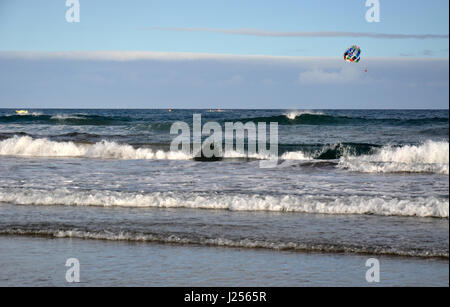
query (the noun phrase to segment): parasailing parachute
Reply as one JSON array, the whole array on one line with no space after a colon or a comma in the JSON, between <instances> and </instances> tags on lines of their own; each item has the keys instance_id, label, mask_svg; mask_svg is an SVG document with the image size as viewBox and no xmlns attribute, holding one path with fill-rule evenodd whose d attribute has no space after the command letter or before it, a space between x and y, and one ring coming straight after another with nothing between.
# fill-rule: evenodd
<instances>
[{"instance_id":1,"label":"parasailing parachute","mask_svg":"<svg viewBox=\"0 0 450 307\"><path fill-rule=\"evenodd\" d=\"M346 62L350 62L357 63L360 61L361 50L358 45L354 45L347 49L347 50L344 55L344 59Z\"/></svg>"}]
</instances>

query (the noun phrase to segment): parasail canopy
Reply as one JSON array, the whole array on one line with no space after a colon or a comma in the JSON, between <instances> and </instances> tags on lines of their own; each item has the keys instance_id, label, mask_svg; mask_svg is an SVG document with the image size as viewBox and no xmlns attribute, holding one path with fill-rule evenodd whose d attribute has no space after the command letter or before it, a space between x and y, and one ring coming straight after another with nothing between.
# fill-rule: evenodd
<instances>
[{"instance_id":1,"label":"parasail canopy","mask_svg":"<svg viewBox=\"0 0 450 307\"><path fill-rule=\"evenodd\" d=\"M344 59L346 62L350 62L357 63L360 61L361 50L358 45L354 45L347 49L347 50L344 55Z\"/></svg>"}]
</instances>

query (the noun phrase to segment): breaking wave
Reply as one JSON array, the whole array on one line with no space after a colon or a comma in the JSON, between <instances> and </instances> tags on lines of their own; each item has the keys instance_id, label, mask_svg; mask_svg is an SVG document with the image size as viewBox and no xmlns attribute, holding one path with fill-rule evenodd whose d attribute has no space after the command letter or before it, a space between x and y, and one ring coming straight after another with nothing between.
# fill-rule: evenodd
<instances>
[{"instance_id":1,"label":"breaking wave","mask_svg":"<svg viewBox=\"0 0 450 307\"><path fill-rule=\"evenodd\" d=\"M373 173L388 173L403 172L426 173L435 173L449 175L449 142L427 141L420 145L405 145L400 147L386 146L376 151L372 155L350 156L343 156L339 162L339 167L353 171Z\"/></svg>"},{"instance_id":2,"label":"breaking wave","mask_svg":"<svg viewBox=\"0 0 450 307\"><path fill-rule=\"evenodd\" d=\"M188 156L181 152L166 152L161 150L155 151L148 148L135 148L131 145L119 144L115 142L103 141L93 144L78 144L71 142L57 142L46 139L34 139L28 136L16 137L18 136L6 140L0 141L0 155L4 155L28 157L68 157L89 158L112 159L123 159L127 160L144 159L173 160L184 160L191 159L191 156Z\"/></svg>"},{"instance_id":3,"label":"breaking wave","mask_svg":"<svg viewBox=\"0 0 450 307\"><path fill-rule=\"evenodd\" d=\"M449 141L427 141L420 145L386 146L382 147L370 144L348 143L342 143L331 145L286 145L288 150L280 151L279 160L320 161L328 161L336 163L337 167L351 171L373 173L432 173L449 175ZM0 156L37 157L64 158L88 158L101 159L144 160L192 160L195 156L191 153L187 154L181 151L174 151L142 147L136 148L127 144L120 144L113 141L102 141L90 144L67 141L58 142L45 139L35 139L25 134L21 136L17 136L0 141ZM222 159L237 159L266 160L274 158L269 154L250 153L235 151L225 151ZM208 161L208 157L203 160Z\"/></svg>"},{"instance_id":4,"label":"breaking wave","mask_svg":"<svg viewBox=\"0 0 450 307\"><path fill-rule=\"evenodd\" d=\"M124 241L169 244L175 244L209 246L237 248L261 249L267 249L285 251L327 253L341 253L364 254L432 258L440 258L449 259L448 251L441 250L405 249L382 246L369 246L350 244L330 244L320 243L284 242L265 240L261 240L249 238L233 239L218 237L203 237L188 235L156 233L139 233L128 231L94 230L88 230L66 227L61 227L61 229L39 229L15 227L0 229L0 235L35 236L57 238L70 238L94 240Z\"/></svg>"},{"instance_id":5,"label":"breaking wave","mask_svg":"<svg viewBox=\"0 0 450 307\"><path fill-rule=\"evenodd\" d=\"M322 112L314 111L291 111L285 114L284 115L290 120L294 120L298 117L305 114L310 115L326 115Z\"/></svg>"},{"instance_id":6,"label":"breaking wave","mask_svg":"<svg viewBox=\"0 0 450 307\"><path fill-rule=\"evenodd\" d=\"M57 205L80 206L117 207L144 208L181 208L244 211L286 212L319 214L400 216L421 217L448 218L449 212L449 200L435 197L423 197L403 199L383 197L361 196L335 197L320 195L261 195L257 194L249 195L238 194L234 195L211 193L212 194L159 192L149 193L133 193L110 191L74 191L66 189L49 190L25 189L0 189L0 202L22 205Z\"/></svg>"},{"instance_id":7,"label":"breaking wave","mask_svg":"<svg viewBox=\"0 0 450 307\"><path fill-rule=\"evenodd\" d=\"M189 160L194 159L193 153L187 154L180 151L173 151L155 150L143 147L137 148L127 144L121 144L111 141L101 141L93 144L77 143L69 141L62 142L52 141L44 138L34 139L27 135L23 136L16 136L0 141L0 156L37 157L60 158L85 158L108 159L135 160ZM262 154L256 153L252 154L236 151L228 151L223 154L223 158L228 159L253 159L262 160L271 158L270 154Z\"/></svg>"},{"instance_id":8,"label":"breaking wave","mask_svg":"<svg viewBox=\"0 0 450 307\"><path fill-rule=\"evenodd\" d=\"M448 115L438 116L428 115L428 117L417 118L405 117L367 117L358 114L348 115L344 113L340 114L335 114L331 112L299 110L291 110L268 116L251 116L240 118L226 118L216 119L222 122L272 122L276 122L281 125L365 125L369 124L380 125L407 126L419 126L433 124L448 124L449 119ZM130 125L137 125L137 129L151 129L168 131L174 118L160 115L156 118L138 114L131 116L121 113L104 113L101 115L97 115L85 113L72 113L44 114L37 112L24 115L9 114L0 116L0 123L13 124L33 124L56 125L82 125L105 126ZM183 115L188 122L192 119L192 113L203 111L199 110L194 112L190 111Z\"/></svg>"},{"instance_id":9,"label":"breaking wave","mask_svg":"<svg viewBox=\"0 0 450 307\"><path fill-rule=\"evenodd\" d=\"M418 126L432 124L444 124L448 123L449 119L445 117L435 117L415 119L407 118L406 119L400 118L373 118L359 117L340 115L332 115L320 112L312 111L292 111L287 113L273 116L264 117L242 118L233 120L233 121L250 122L264 122L268 123L272 122L276 122L280 125L361 125L365 125L369 124L380 125L405 126L412 126L410 125Z\"/></svg>"}]
</instances>

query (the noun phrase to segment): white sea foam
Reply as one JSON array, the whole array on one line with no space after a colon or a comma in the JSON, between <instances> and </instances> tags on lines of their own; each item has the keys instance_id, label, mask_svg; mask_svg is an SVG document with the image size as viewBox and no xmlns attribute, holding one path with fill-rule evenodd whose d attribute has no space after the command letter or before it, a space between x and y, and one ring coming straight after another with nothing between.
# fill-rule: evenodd
<instances>
[{"instance_id":1,"label":"white sea foam","mask_svg":"<svg viewBox=\"0 0 450 307\"><path fill-rule=\"evenodd\" d=\"M159 160L193 160L192 154L186 154L181 151L177 152L158 150L153 150L149 148L135 148L130 145L107 141L103 141L93 144L80 144L72 142L57 142L46 139L34 139L28 136L15 137L0 141L0 156L41 157L63 157L134 160L140 159ZM400 147L385 146L370 155L354 156L349 153L344 155L340 160L338 166L351 171L389 173L394 172L418 172L444 174L449 175L449 142L442 142L428 141L423 144L415 146L407 145ZM262 160L274 158L267 154L255 153L251 154L234 151L228 151L224 153L224 158L246 158ZM280 160L313 160L313 155L298 151L282 153Z\"/></svg>"},{"instance_id":2,"label":"white sea foam","mask_svg":"<svg viewBox=\"0 0 450 307\"><path fill-rule=\"evenodd\" d=\"M157 150L157 151L147 148L134 148L133 146L125 144L119 144L115 142L103 141L92 144L78 144L71 142L57 142L46 139L34 139L28 136L16 137L0 141L0 155L28 157L62 157L85 158L110 159L137 160L137 159L174 160L186 160L193 159L193 155L181 152ZM246 158L263 160L271 158L270 154L265 154L255 153L251 154L234 151L228 151L223 154L224 158Z\"/></svg>"},{"instance_id":3,"label":"white sea foam","mask_svg":"<svg viewBox=\"0 0 450 307\"><path fill-rule=\"evenodd\" d=\"M51 119L55 120L59 120L74 119L85 119L82 117L74 115L62 114L56 114L51 117Z\"/></svg>"},{"instance_id":4,"label":"white sea foam","mask_svg":"<svg viewBox=\"0 0 450 307\"><path fill-rule=\"evenodd\" d=\"M130 145L120 144L113 142L103 141L93 144L76 144L72 142L57 142L46 139L34 139L28 136L16 137L0 141L0 155L20 156L29 157L74 157L89 158L112 159L123 159L127 160L144 159L149 159L182 160L190 159L192 158L181 152L166 152L161 150L156 151L146 148L135 148Z\"/></svg>"},{"instance_id":5,"label":"white sea foam","mask_svg":"<svg viewBox=\"0 0 450 307\"><path fill-rule=\"evenodd\" d=\"M400 147L386 146L380 149L372 155L354 156L345 156L340 160L339 165L342 168L347 169L352 171L380 173L401 172L423 172L443 174L449 175L449 142L427 141L421 145L407 145Z\"/></svg>"},{"instance_id":6,"label":"white sea foam","mask_svg":"<svg viewBox=\"0 0 450 307\"><path fill-rule=\"evenodd\" d=\"M281 155L280 159L285 160L312 160L313 158L309 155L301 151L296 151L294 152L286 152Z\"/></svg>"},{"instance_id":7,"label":"white sea foam","mask_svg":"<svg viewBox=\"0 0 450 307\"><path fill-rule=\"evenodd\" d=\"M238 248L259 248L277 250L283 250L307 252L349 253L405 256L416 257L423 257L427 258L432 257L448 258L448 252L440 250L410 250L391 247L380 247L360 246L340 244L305 243L299 242L285 242L262 240L247 238L237 239L219 238L211 238L187 236L179 236L171 234L160 234L138 233L123 231L112 231L108 230L100 231L93 231L74 229L37 229L21 228L13 227L15 228L0 229L0 235L43 236L57 238L72 238L98 240L119 241L146 242L153 242L167 244L189 244Z\"/></svg>"},{"instance_id":8,"label":"white sea foam","mask_svg":"<svg viewBox=\"0 0 450 307\"><path fill-rule=\"evenodd\" d=\"M297 117L305 114L314 115L324 115L324 113L315 111L291 111L285 114L284 114L287 118L291 120L295 120Z\"/></svg>"},{"instance_id":9,"label":"white sea foam","mask_svg":"<svg viewBox=\"0 0 450 307\"><path fill-rule=\"evenodd\" d=\"M223 157L226 158L242 158L247 159L266 160L274 158L270 155L270 153L265 154L257 153L247 153L234 150L232 151L227 151L223 153Z\"/></svg>"},{"instance_id":10,"label":"white sea foam","mask_svg":"<svg viewBox=\"0 0 450 307\"><path fill-rule=\"evenodd\" d=\"M22 189L0 189L0 202L11 203L22 205L54 205L87 206L148 208L171 208L216 209L235 211L257 211L290 212L321 214L350 214L363 215L368 214L388 216L409 216L447 218L449 213L449 200L435 197L420 197L404 199L368 196L333 197L321 195L309 195L305 196L289 195L272 196L255 194L251 195L223 195L213 194L157 192L145 194L141 193L130 193L111 191L81 191L64 189L50 190Z\"/></svg>"}]
</instances>

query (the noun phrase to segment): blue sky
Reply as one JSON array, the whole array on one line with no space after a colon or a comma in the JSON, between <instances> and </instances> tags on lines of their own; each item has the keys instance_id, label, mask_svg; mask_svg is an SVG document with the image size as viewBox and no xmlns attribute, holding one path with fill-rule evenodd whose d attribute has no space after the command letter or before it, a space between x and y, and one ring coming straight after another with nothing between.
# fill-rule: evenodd
<instances>
[{"instance_id":1,"label":"blue sky","mask_svg":"<svg viewBox=\"0 0 450 307\"><path fill-rule=\"evenodd\" d=\"M343 47L355 43L355 39L351 37L335 38L273 37L261 37L215 33L153 30L152 28L254 29L277 32L318 31L331 31L400 34L423 34L448 35L448 16L449 2L445 0L433 0L425 2L417 0L380 0L381 22L369 24L365 19L366 8L364 0L348 0L344 2L333 0L305 1L297 0L286 1L262 0L202 0L155 1L143 0L80 0L80 23L67 23L65 19L65 0L0 0L0 50L30 50L49 51L72 50L126 50L250 54L306 56L332 56L341 54ZM363 49L365 56L399 56L403 55L422 56L425 50L431 51L431 56L448 57L448 39L374 39L361 37L357 42Z\"/></svg>"},{"instance_id":2,"label":"blue sky","mask_svg":"<svg viewBox=\"0 0 450 307\"><path fill-rule=\"evenodd\" d=\"M367 23L365 0L276 1L262 0L149 1L145 0L80 0L80 23L68 23L65 19L66 9L65 0L0 0L0 107L178 107L193 108L197 107L334 108L405 108L448 107L448 18L449 2L445 0L380 0L380 23ZM342 59L343 51L352 44L360 44L363 54L360 65L346 66ZM236 61L231 55L261 55L257 60L249 56ZM195 66L192 59L179 59L184 54L196 54ZM147 53L130 61L130 54L135 51ZM355 84L353 93L341 90L347 84ZM86 53L82 58L73 51ZM165 54L163 60L154 53ZM107 51L121 52L111 56ZM216 55L230 54L226 59ZM158 86L162 79L168 84ZM63 57L55 52L65 52ZM360 73L367 67L368 73ZM225 83L228 89L221 90Z\"/></svg>"}]
</instances>

